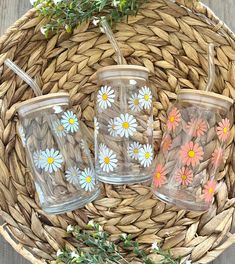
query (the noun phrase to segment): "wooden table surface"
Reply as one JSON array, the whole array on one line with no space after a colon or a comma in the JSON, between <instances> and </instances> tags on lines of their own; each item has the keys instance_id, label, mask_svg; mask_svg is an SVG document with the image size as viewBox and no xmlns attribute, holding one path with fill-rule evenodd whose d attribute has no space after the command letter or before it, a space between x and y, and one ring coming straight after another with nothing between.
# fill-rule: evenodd
<instances>
[{"instance_id":1,"label":"wooden table surface","mask_svg":"<svg viewBox=\"0 0 235 264\"><path fill-rule=\"evenodd\" d=\"M0 34L3 34L6 28L10 26L10 25L27 11L30 7L29 0L0 0ZM229 27L235 32L235 24L233 15L235 14L235 0L203 0L203 2L211 8L222 20L226 22ZM28 264L28 261L25 260L20 256L0 237L0 264ZM235 246L231 246L228 250L215 261L214 260L213 264L235 264Z\"/></svg>"}]
</instances>

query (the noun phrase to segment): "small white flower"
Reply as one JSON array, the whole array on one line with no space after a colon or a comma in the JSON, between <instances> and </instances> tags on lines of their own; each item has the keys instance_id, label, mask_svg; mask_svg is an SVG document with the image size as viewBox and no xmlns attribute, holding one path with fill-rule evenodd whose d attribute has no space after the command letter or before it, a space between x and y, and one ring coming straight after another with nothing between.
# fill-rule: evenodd
<instances>
[{"instance_id":1,"label":"small white flower","mask_svg":"<svg viewBox=\"0 0 235 264\"><path fill-rule=\"evenodd\" d=\"M56 135L56 136L61 137L62 137L66 136L67 132L64 127L59 120L58 120L54 122L53 125L53 129Z\"/></svg>"},{"instance_id":2,"label":"small white flower","mask_svg":"<svg viewBox=\"0 0 235 264\"><path fill-rule=\"evenodd\" d=\"M61 106L53 106L52 108L54 111L54 113L59 113L63 112L63 110Z\"/></svg>"},{"instance_id":3,"label":"small white flower","mask_svg":"<svg viewBox=\"0 0 235 264\"><path fill-rule=\"evenodd\" d=\"M117 166L118 159L117 161L116 156L116 154L112 151L114 150L109 149L105 146L100 153L99 158L99 162L101 167L104 172L109 172L114 170Z\"/></svg>"},{"instance_id":4,"label":"small white flower","mask_svg":"<svg viewBox=\"0 0 235 264\"><path fill-rule=\"evenodd\" d=\"M152 95L150 89L146 86L144 86L144 88L143 86L139 92L139 95L138 96L140 104L142 108L147 109L151 108L152 102Z\"/></svg>"},{"instance_id":5,"label":"small white flower","mask_svg":"<svg viewBox=\"0 0 235 264\"><path fill-rule=\"evenodd\" d=\"M39 169L43 169L44 167L42 163L43 158L41 149L40 151L36 151L33 153L33 157L34 165Z\"/></svg>"},{"instance_id":6,"label":"small white flower","mask_svg":"<svg viewBox=\"0 0 235 264\"><path fill-rule=\"evenodd\" d=\"M58 150L54 150L53 148L51 149L47 149L44 151L42 151L42 163L43 169L47 172L52 173L53 171L57 172L56 171L61 168L63 162L63 158L61 154L60 154Z\"/></svg>"},{"instance_id":7,"label":"small white flower","mask_svg":"<svg viewBox=\"0 0 235 264\"><path fill-rule=\"evenodd\" d=\"M117 130L117 134L124 138L124 135L127 139L129 136L133 136L137 129L137 122L133 115L130 115L126 113L125 115L123 114L121 114L119 118L118 116L115 120L115 125Z\"/></svg>"},{"instance_id":8,"label":"small white flower","mask_svg":"<svg viewBox=\"0 0 235 264\"><path fill-rule=\"evenodd\" d=\"M56 253L57 257L58 257L64 254L63 253L60 249L57 251L57 255Z\"/></svg>"},{"instance_id":9,"label":"small white flower","mask_svg":"<svg viewBox=\"0 0 235 264\"><path fill-rule=\"evenodd\" d=\"M79 128L79 125L77 117L72 111L69 111L65 112L62 116L62 118L61 122L64 126L67 131L70 132L70 130L73 134L73 132L77 132Z\"/></svg>"},{"instance_id":10,"label":"small white flower","mask_svg":"<svg viewBox=\"0 0 235 264\"><path fill-rule=\"evenodd\" d=\"M185 264L191 264L191 261L189 260L187 260Z\"/></svg>"},{"instance_id":11,"label":"small white flower","mask_svg":"<svg viewBox=\"0 0 235 264\"><path fill-rule=\"evenodd\" d=\"M40 30L43 35L46 35L47 30L46 27L41 27Z\"/></svg>"},{"instance_id":12,"label":"small white flower","mask_svg":"<svg viewBox=\"0 0 235 264\"><path fill-rule=\"evenodd\" d=\"M157 242L154 242L151 247L153 251L154 250L159 250L159 248Z\"/></svg>"},{"instance_id":13,"label":"small white flower","mask_svg":"<svg viewBox=\"0 0 235 264\"><path fill-rule=\"evenodd\" d=\"M151 145L147 144L148 145L142 145L144 146L140 149L139 154L139 160L142 166L143 165L145 167L149 167L151 165L153 158L153 149Z\"/></svg>"},{"instance_id":14,"label":"small white flower","mask_svg":"<svg viewBox=\"0 0 235 264\"><path fill-rule=\"evenodd\" d=\"M21 140L23 146L25 147L26 143L26 138L24 130L22 126L19 126L18 130Z\"/></svg>"},{"instance_id":15,"label":"small white flower","mask_svg":"<svg viewBox=\"0 0 235 264\"><path fill-rule=\"evenodd\" d=\"M139 142L135 142L131 144L128 147L128 155L133 159L138 160L139 156L139 153L142 146Z\"/></svg>"},{"instance_id":16,"label":"small white flower","mask_svg":"<svg viewBox=\"0 0 235 264\"><path fill-rule=\"evenodd\" d=\"M120 1L114 0L113 1L113 6L116 7L120 4Z\"/></svg>"},{"instance_id":17,"label":"small white flower","mask_svg":"<svg viewBox=\"0 0 235 264\"><path fill-rule=\"evenodd\" d=\"M90 220L88 223L89 226L94 227L95 225L94 220Z\"/></svg>"},{"instance_id":18,"label":"small white flower","mask_svg":"<svg viewBox=\"0 0 235 264\"><path fill-rule=\"evenodd\" d=\"M111 107L111 103L113 103L114 102L115 94L113 89L109 86L102 86L98 93L97 98L97 100L99 104L100 108L104 109L108 109L106 108Z\"/></svg>"},{"instance_id":19,"label":"small white flower","mask_svg":"<svg viewBox=\"0 0 235 264\"><path fill-rule=\"evenodd\" d=\"M54 4L57 5L59 3L63 1L64 0L53 0Z\"/></svg>"},{"instance_id":20,"label":"small white flower","mask_svg":"<svg viewBox=\"0 0 235 264\"><path fill-rule=\"evenodd\" d=\"M70 233L68 232L73 232L74 231L74 227L72 225L68 225L67 228L67 232Z\"/></svg>"},{"instance_id":21,"label":"small white flower","mask_svg":"<svg viewBox=\"0 0 235 264\"><path fill-rule=\"evenodd\" d=\"M75 167L73 167L69 168L67 171L66 169L65 176L66 180L70 183L76 185L78 185L80 180L81 170L80 172L79 168Z\"/></svg>"},{"instance_id":22,"label":"small white flower","mask_svg":"<svg viewBox=\"0 0 235 264\"><path fill-rule=\"evenodd\" d=\"M31 5L34 5L35 4L37 0L30 0Z\"/></svg>"},{"instance_id":23,"label":"small white flower","mask_svg":"<svg viewBox=\"0 0 235 264\"><path fill-rule=\"evenodd\" d=\"M132 79L130 79L129 84L132 85L136 85L137 83L137 81Z\"/></svg>"},{"instance_id":24,"label":"small white flower","mask_svg":"<svg viewBox=\"0 0 235 264\"><path fill-rule=\"evenodd\" d=\"M90 191L90 192L94 189L95 185L95 179L94 172L93 170L89 168L85 168L85 169L82 173L80 179L81 188L85 189L85 191Z\"/></svg>"},{"instance_id":25,"label":"small white flower","mask_svg":"<svg viewBox=\"0 0 235 264\"><path fill-rule=\"evenodd\" d=\"M124 240L126 240L128 236L127 235L126 233L122 233L121 236Z\"/></svg>"},{"instance_id":26,"label":"small white flower","mask_svg":"<svg viewBox=\"0 0 235 264\"><path fill-rule=\"evenodd\" d=\"M80 257L77 253L73 251L73 252L70 253L70 257L73 259L76 259Z\"/></svg>"},{"instance_id":27,"label":"small white flower","mask_svg":"<svg viewBox=\"0 0 235 264\"><path fill-rule=\"evenodd\" d=\"M94 117L94 134L96 138L99 132L99 122L98 122L96 117Z\"/></svg>"},{"instance_id":28,"label":"small white flower","mask_svg":"<svg viewBox=\"0 0 235 264\"><path fill-rule=\"evenodd\" d=\"M94 26L96 26L100 23L100 19L99 19L96 17L94 17L93 21L92 21Z\"/></svg>"},{"instance_id":29,"label":"small white flower","mask_svg":"<svg viewBox=\"0 0 235 264\"><path fill-rule=\"evenodd\" d=\"M136 93L132 95L128 102L129 106L132 111L137 112L141 111L141 108L139 99L137 93Z\"/></svg>"},{"instance_id":30,"label":"small white flower","mask_svg":"<svg viewBox=\"0 0 235 264\"><path fill-rule=\"evenodd\" d=\"M115 124L115 120L113 119L111 119L108 124L108 131L111 136L116 137L117 135L116 127Z\"/></svg>"},{"instance_id":31,"label":"small white flower","mask_svg":"<svg viewBox=\"0 0 235 264\"><path fill-rule=\"evenodd\" d=\"M102 143L99 145L99 151L100 153L107 150L108 149L106 145Z\"/></svg>"}]
</instances>

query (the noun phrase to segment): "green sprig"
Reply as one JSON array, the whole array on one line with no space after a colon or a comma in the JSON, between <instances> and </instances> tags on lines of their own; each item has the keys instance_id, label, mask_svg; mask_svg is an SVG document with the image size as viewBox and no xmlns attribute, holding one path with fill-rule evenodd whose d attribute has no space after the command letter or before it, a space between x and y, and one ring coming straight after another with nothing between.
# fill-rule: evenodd
<instances>
[{"instance_id":1,"label":"green sprig","mask_svg":"<svg viewBox=\"0 0 235 264\"><path fill-rule=\"evenodd\" d=\"M91 263L92 264L127 264L129 263L125 258L122 252L124 248L130 252L133 252L136 257L141 260L143 264L155 264L148 257L144 250L140 248L138 241L133 241L131 235L122 234L120 237L122 244L122 248L110 240L110 235L106 232L102 230L101 226L91 221L87 226L87 230L82 230L78 227L68 226L67 231L74 236L81 246L77 247L76 252L72 252L66 249L62 251L60 249L57 253L57 263L62 263L71 264L76 263L87 264ZM181 264L181 259L174 260L172 256L169 251L164 251L161 249L154 243L152 248L152 252L160 255L164 257L160 263L171 264Z\"/></svg>"},{"instance_id":2,"label":"green sprig","mask_svg":"<svg viewBox=\"0 0 235 264\"><path fill-rule=\"evenodd\" d=\"M92 20L95 18L99 20L101 17L105 17L109 23L113 24L121 20L125 16L136 15L138 11L142 4L149 0L82 0L64 0L60 1L52 0L36 0L34 6L37 8L39 15L48 18L50 22L42 28L42 32L46 35L51 31L57 31L65 30L69 33L77 26L86 21Z\"/></svg>"}]
</instances>

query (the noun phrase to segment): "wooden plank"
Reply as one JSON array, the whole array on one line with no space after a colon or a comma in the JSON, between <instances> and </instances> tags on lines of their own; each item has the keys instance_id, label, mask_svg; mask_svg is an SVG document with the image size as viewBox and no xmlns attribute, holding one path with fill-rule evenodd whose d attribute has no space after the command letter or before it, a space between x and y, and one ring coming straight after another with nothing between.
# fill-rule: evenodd
<instances>
[{"instance_id":1,"label":"wooden plank","mask_svg":"<svg viewBox=\"0 0 235 264\"><path fill-rule=\"evenodd\" d=\"M16 20L30 8L29 0L0 0L0 35ZM233 20L233 17L235 13L235 4L234 0L228 0L224 1L218 0L204 0L203 2L211 8L216 14L218 16L235 32L235 24ZM28 264L29 262L25 260L20 256L4 241L2 237L0 237L0 264ZM234 245L229 249L223 255L213 262L213 264L230 264L234 263L235 256Z\"/></svg>"}]
</instances>

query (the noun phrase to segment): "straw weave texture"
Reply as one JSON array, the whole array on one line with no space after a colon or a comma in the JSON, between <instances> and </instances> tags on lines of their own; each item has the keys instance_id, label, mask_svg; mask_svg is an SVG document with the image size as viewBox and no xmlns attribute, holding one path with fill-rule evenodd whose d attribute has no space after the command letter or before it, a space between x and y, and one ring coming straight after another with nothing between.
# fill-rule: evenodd
<instances>
[{"instance_id":1,"label":"straw weave texture","mask_svg":"<svg viewBox=\"0 0 235 264\"><path fill-rule=\"evenodd\" d=\"M44 94L67 90L70 94L72 103L77 110L86 127L89 143L92 150L94 106L94 93L97 87L94 81L94 72L103 66L116 64L114 52L106 37L93 25L83 24L71 35L64 33L51 36L47 41L40 32L40 27L47 21L36 16L35 10L31 10L13 25L0 40L0 65L1 69L0 92L0 214L5 221L4 226L0 227L0 232L16 251L33 263L55 263L56 251L60 248L68 247L72 249L77 245L66 232L67 226L77 224L84 228L90 218L101 224L105 230L112 234L112 239L116 240L120 233L131 233L148 252L152 242L158 241L164 249L170 248L174 256L190 257L193 263L208 263L212 261L228 247L235 242L235 235L229 233L235 222L234 199L235 166L234 127L226 152L227 161L219 176L221 185L213 205L207 213L188 212L163 203L152 197L149 187L143 185L119 186L104 185L100 199L80 210L58 216L47 216L40 208L23 148L16 130L18 119L14 111L15 104L33 97L33 91L9 70L2 66L6 57L11 59L39 82ZM214 92L228 96L235 99L235 39L233 33L207 8L197 1L185 1L155 0L143 7L137 17L129 18L129 24L119 23L115 29L115 34L128 64L135 64L147 66L151 73L150 84L154 91L155 148L157 152L166 121L166 112L175 99L177 91L181 88L204 89L207 79L207 44L212 41L217 44L216 51L216 72L217 76ZM160 261L159 256L154 256L156 264Z\"/></svg>"}]
</instances>

